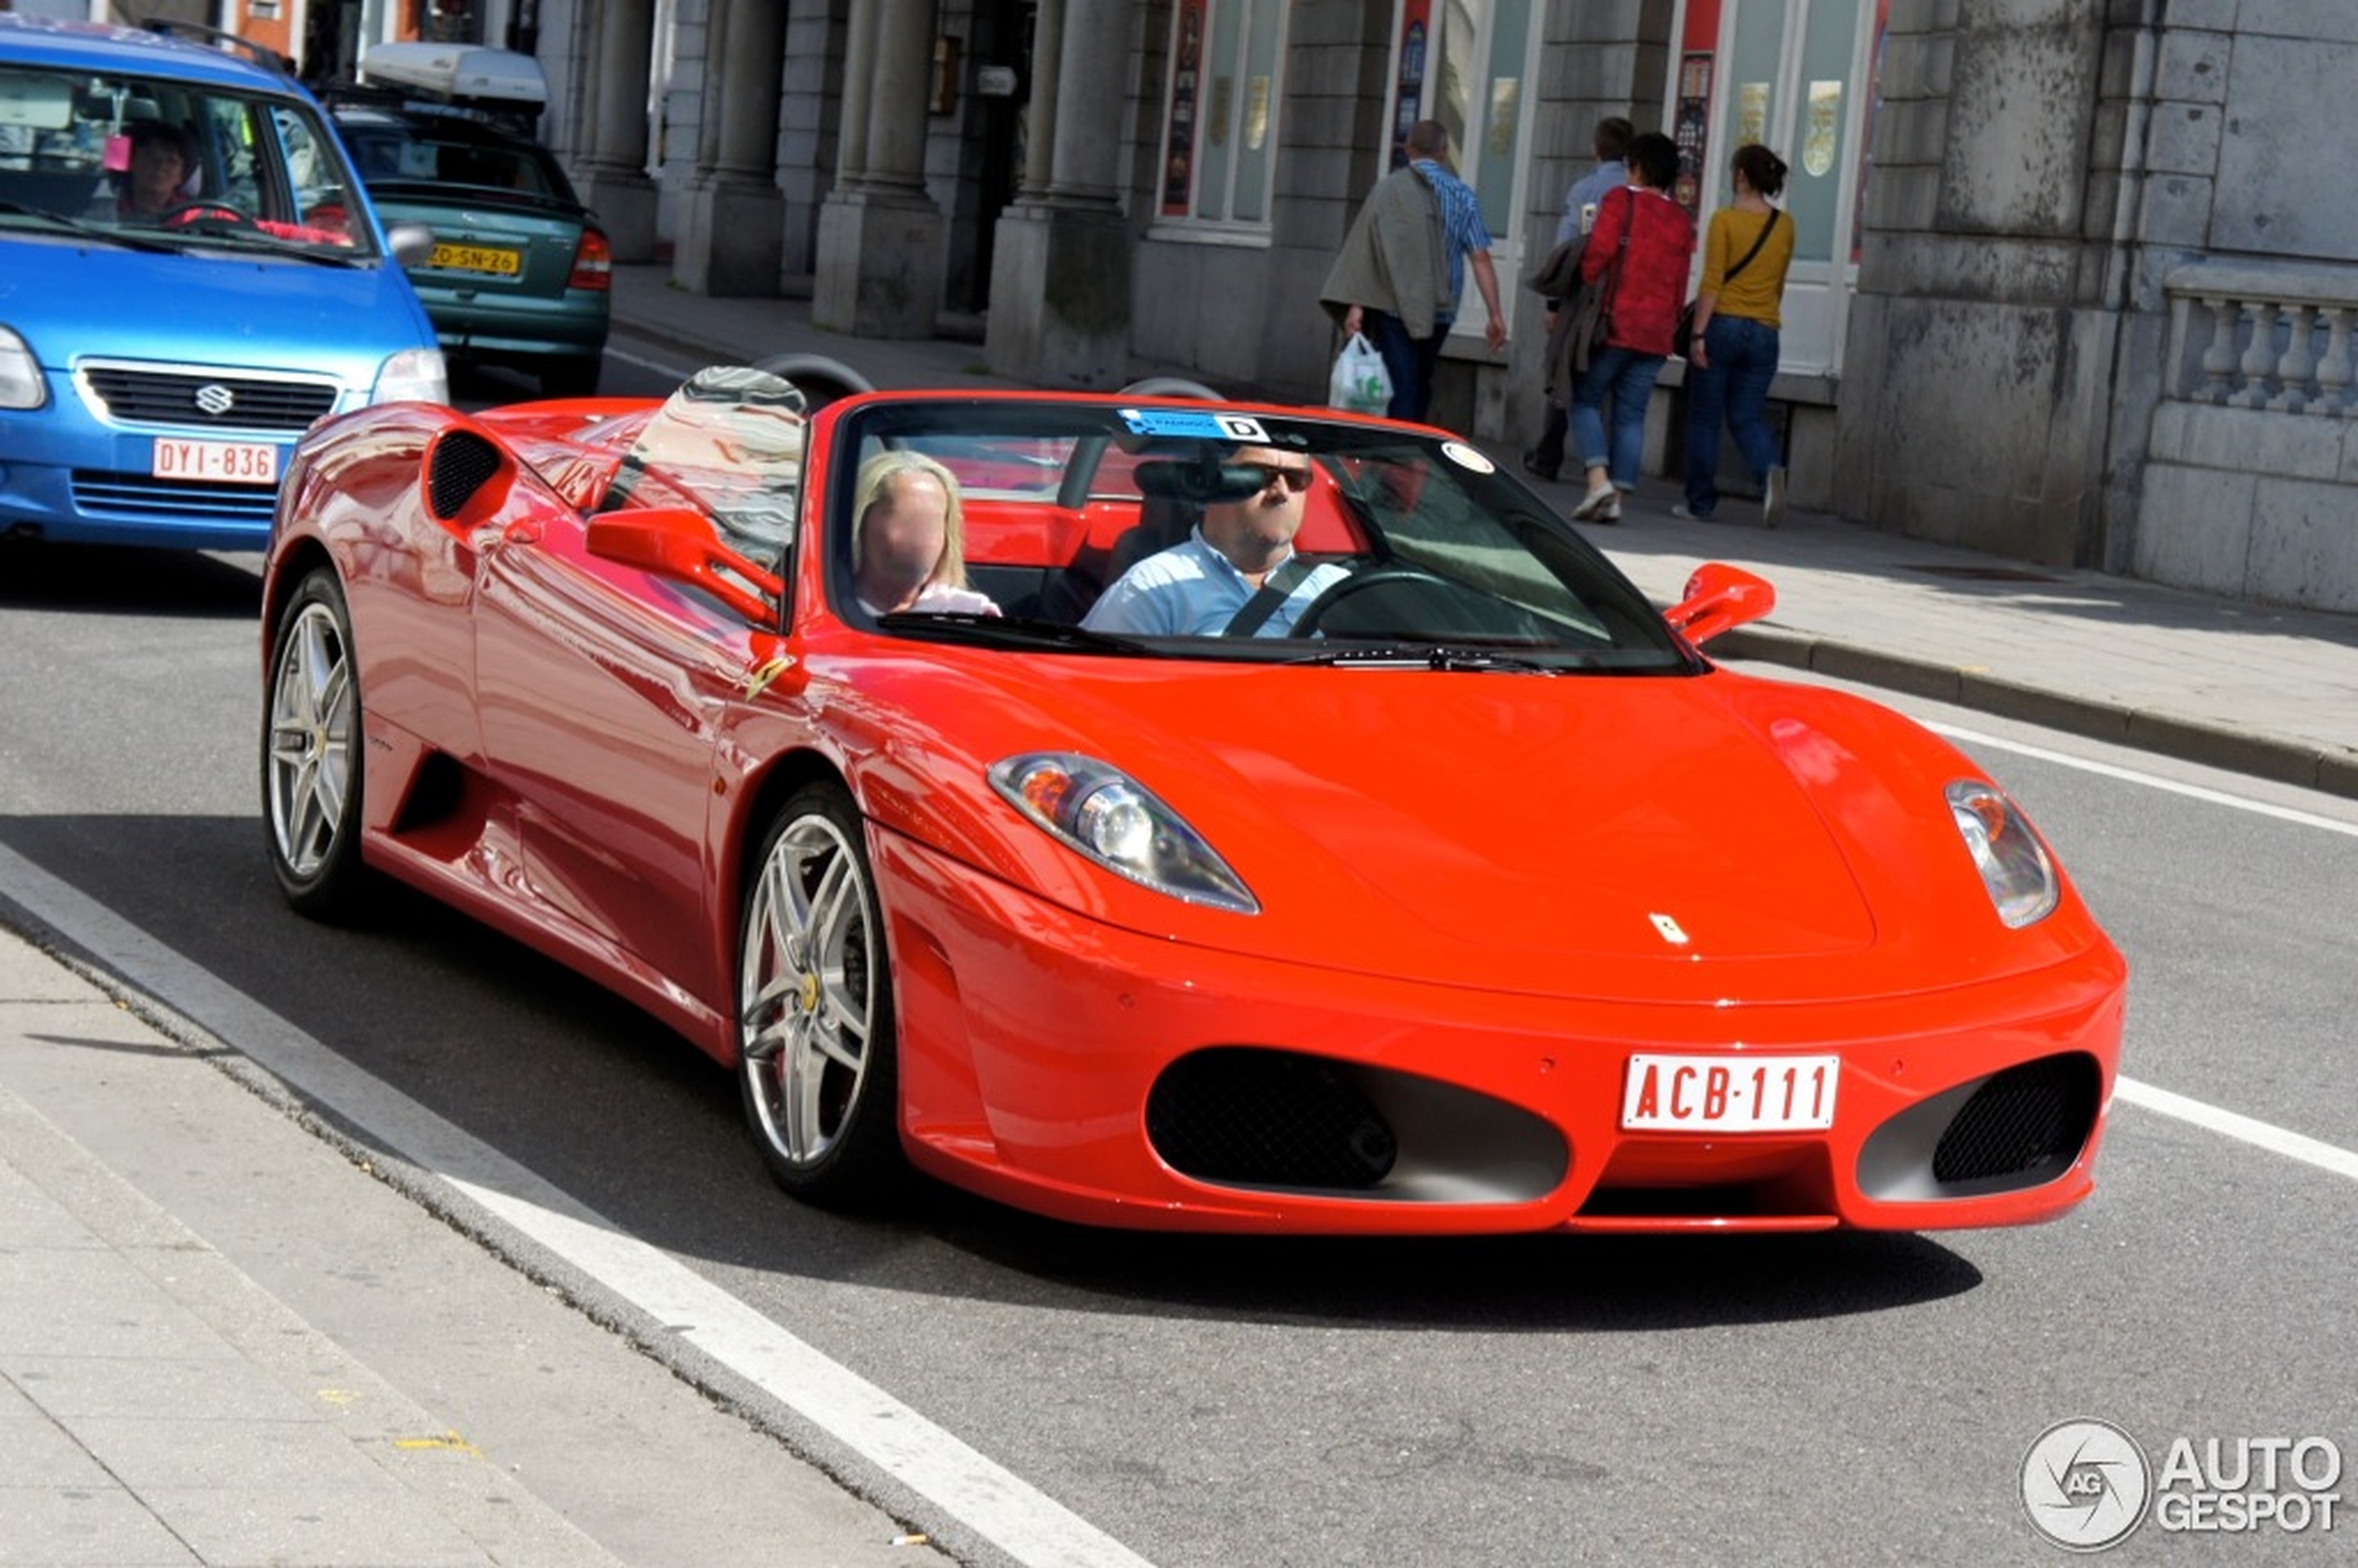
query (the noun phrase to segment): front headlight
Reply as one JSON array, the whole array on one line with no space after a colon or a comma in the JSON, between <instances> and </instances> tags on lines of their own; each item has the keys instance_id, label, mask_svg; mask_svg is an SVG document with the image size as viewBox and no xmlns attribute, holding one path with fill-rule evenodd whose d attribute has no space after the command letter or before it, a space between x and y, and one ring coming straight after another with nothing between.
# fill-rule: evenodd
<instances>
[{"instance_id":1,"label":"front headlight","mask_svg":"<svg viewBox=\"0 0 2358 1568\"><path fill-rule=\"evenodd\" d=\"M2054 909L2059 898L2059 881L2046 850L2017 807L1997 787L1979 781L1951 782L1946 792L1953 818L2002 923L2019 929L2043 918Z\"/></svg>"},{"instance_id":2,"label":"front headlight","mask_svg":"<svg viewBox=\"0 0 2358 1568\"><path fill-rule=\"evenodd\" d=\"M381 368L370 403L382 404L403 401L448 402L448 390L446 360L438 347L405 350L389 356Z\"/></svg>"},{"instance_id":3,"label":"front headlight","mask_svg":"<svg viewBox=\"0 0 2358 1568\"><path fill-rule=\"evenodd\" d=\"M1024 815L1062 842L1114 873L1181 901L1248 914L1259 914L1258 901L1197 832L1149 792L1112 765L1075 754L1043 753L1017 756L993 764L988 775L993 787Z\"/></svg>"},{"instance_id":4,"label":"front headlight","mask_svg":"<svg viewBox=\"0 0 2358 1568\"><path fill-rule=\"evenodd\" d=\"M26 410L41 408L47 402L45 382L36 356L18 332L0 326L0 408Z\"/></svg>"}]
</instances>

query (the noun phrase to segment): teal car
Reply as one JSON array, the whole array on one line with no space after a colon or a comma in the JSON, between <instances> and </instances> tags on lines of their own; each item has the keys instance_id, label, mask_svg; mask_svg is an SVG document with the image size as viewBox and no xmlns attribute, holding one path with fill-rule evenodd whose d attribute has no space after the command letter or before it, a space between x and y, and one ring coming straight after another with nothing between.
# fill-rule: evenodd
<instances>
[{"instance_id":1,"label":"teal car","mask_svg":"<svg viewBox=\"0 0 2358 1568\"><path fill-rule=\"evenodd\" d=\"M610 321L612 261L608 237L593 213L583 204L555 158L542 145L469 111L424 105L353 103L338 99L330 110L381 214L389 222L422 224L433 231L434 247L408 270L452 363L496 365L533 375L546 397L588 396L597 391Z\"/></svg>"},{"instance_id":2,"label":"teal car","mask_svg":"<svg viewBox=\"0 0 2358 1568\"><path fill-rule=\"evenodd\" d=\"M319 103L282 71L245 55L150 32L0 14L0 538L258 551L267 540L285 463L299 437L322 419L373 403L447 400L447 369L431 323ZM395 230L399 248L422 256L432 236Z\"/></svg>"}]
</instances>

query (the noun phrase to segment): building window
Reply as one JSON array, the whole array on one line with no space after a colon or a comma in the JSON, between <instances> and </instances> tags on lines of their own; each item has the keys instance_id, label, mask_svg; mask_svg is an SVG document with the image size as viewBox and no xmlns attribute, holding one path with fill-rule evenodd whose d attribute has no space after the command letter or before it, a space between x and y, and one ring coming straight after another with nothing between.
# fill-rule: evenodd
<instances>
[{"instance_id":1,"label":"building window","mask_svg":"<svg viewBox=\"0 0 2358 1568\"><path fill-rule=\"evenodd\" d=\"M1180 0L1174 14L1170 85L1166 102L1161 214L1164 218L1266 230L1277 135L1285 5L1282 0Z\"/></svg>"},{"instance_id":2,"label":"building window","mask_svg":"<svg viewBox=\"0 0 2358 1568\"><path fill-rule=\"evenodd\" d=\"M1680 32L1683 54L1669 115L1694 166L1682 171L1681 191L1702 219L1730 199L1730 162L1736 148L1759 141L1786 159L1790 173L1782 204L1793 221L1796 247L1783 303L1782 368L1791 373L1825 374L1839 363L1857 259L1857 212L1866 172L1864 153L1874 63L1889 0L1687 0Z\"/></svg>"}]
</instances>

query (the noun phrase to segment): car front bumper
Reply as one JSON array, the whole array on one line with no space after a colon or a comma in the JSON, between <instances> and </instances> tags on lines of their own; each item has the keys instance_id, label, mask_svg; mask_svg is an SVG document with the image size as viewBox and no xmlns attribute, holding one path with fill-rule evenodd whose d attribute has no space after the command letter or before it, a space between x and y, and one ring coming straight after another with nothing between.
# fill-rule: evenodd
<instances>
[{"instance_id":1,"label":"car front bumper","mask_svg":"<svg viewBox=\"0 0 2358 1568\"><path fill-rule=\"evenodd\" d=\"M1567 1000L1442 987L1183 946L1084 920L904 840L877 846L898 985L904 1142L921 1168L1017 1206L1077 1222L1143 1228L1350 1233L1877 1229L1918 1230L2019 1225L2054 1218L2087 1198L2121 1038L2126 966L2107 945L2036 974L1922 995L1768 1005ZM1839 1095L1831 1128L1806 1133L1627 1132L1620 1122L1632 1056L1651 1052L1711 1058L1743 1069L1800 1056L1839 1057Z\"/></svg>"}]
</instances>

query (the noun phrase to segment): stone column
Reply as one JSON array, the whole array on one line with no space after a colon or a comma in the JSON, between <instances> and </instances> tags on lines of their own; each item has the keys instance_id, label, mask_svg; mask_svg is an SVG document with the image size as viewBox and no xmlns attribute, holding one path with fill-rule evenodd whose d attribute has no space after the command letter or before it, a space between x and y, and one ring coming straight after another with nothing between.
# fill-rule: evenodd
<instances>
[{"instance_id":1,"label":"stone column","mask_svg":"<svg viewBox=\"0 0 2358 1568\"><path fill-rule=\"evenodd\" d=\"M770 0L716 0L707 33L710 55L705 64L706 100L700 128L698 168L683 204L674 264L674 279L691 292L718 296L769 296L778 292L783 257L784 197L775 181L775 161L784 65L784 7Z\"/></svg>"},{"instance_id":2,"label":"stone column","mask_svg":"<svg viewBox=\"0 0 2358 1568\"><path fill-rule=\"evenodd\" d=\"M1122 120L1125 61L1133 19L1128 8L1043 0L1033 66L1034 89L1024 189L1001 217L995 233L986 353L997 372L1046 385L1112 388L1128 380L1133 233L1120 201L1120 139L1108 131ZM1047 168L1044 190L1036 184L1043 155Z\"/></svg>"},{"instance_id":3,"label":"stone column","mask_svg":"<svg viewBox=\"0 0 2358 1568\"><path fill-rule=\"evenodd\" d=\"M577 187L583 201L597 212L607 233L616 264L643 263L655 256L657 193L647 169L650 143L649 111L654 0L605 0L591 10L593 32L586 65L588 114L586 149L577 171Z\"/></svg>"},{"instance_id":4,"label":"stone column","mask_svg":"<svg viewBox=\"0 0 2358 1568\"><path fill-rule=\"evenodd\" d=\"M814 325L863 337L908 339L934 336L944 284L945 220L926 191L924 163L935 34L933 0L853 0L837 184L821 210L811 317Z\"/></svg>"}]
</instances>

